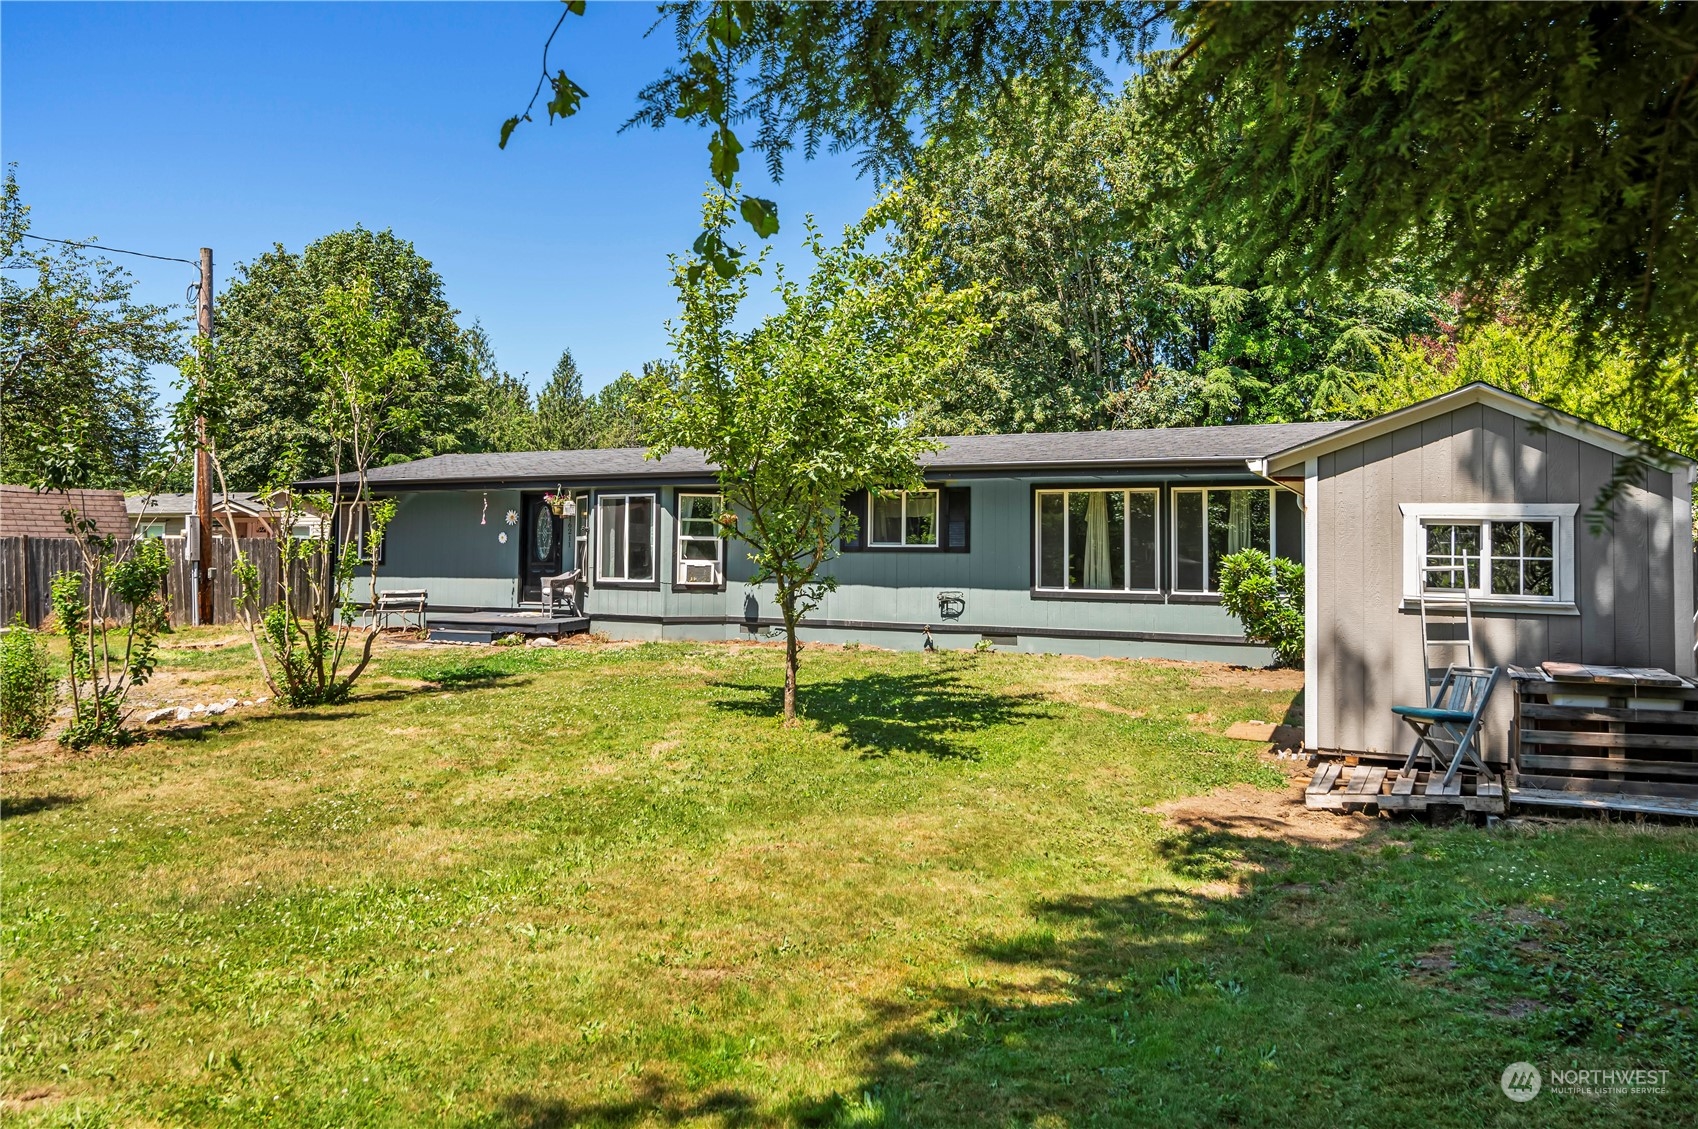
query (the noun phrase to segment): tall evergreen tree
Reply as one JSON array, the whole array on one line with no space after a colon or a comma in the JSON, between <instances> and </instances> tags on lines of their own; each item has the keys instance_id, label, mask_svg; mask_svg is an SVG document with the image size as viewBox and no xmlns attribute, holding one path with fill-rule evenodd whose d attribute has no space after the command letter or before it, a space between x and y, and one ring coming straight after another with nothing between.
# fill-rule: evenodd
<instances>
[{"instance_id":1,"label":"tall evergreen tree","mask_svg":"<svg viewBox=\"0 0 1698 1129\"><path fill-rule=\"evenodd\" d=\"M597 446L590 404L583 392L581 373L569 349L563 349L548 382L537 396L536 414L538 446L543 449L574 450Z\"/></svg>"},{"instance_id":2,"label":"tall evergreen tree","mask_svg":"<svg viewBox=\"0 0 1698 1129\"><path fill-rule=\"evenodd\" d=\"M527 383L500 368L487 333L478 322L466 331L466 350L478 380L480 399L479 411L472 428L473 436L469 449L485 452L507 452L536 450L543 446L538 436L537 415Z\"/></svg>"}]
</instances>

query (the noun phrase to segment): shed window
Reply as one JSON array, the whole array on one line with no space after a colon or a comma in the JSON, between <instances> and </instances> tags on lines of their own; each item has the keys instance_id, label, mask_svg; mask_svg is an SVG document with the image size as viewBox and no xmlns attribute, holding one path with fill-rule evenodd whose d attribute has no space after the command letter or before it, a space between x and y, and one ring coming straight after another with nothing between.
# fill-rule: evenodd
<instances>
[{"instance_id":1,"label":"shed window","mask_svg":"<svg viewBox=\"0 0 1698 1129\"><path fill-rule=\"evenodd\" d=\"M1405 524L1405 598L1414 599L1422 594L1469 593L1471 598L1520 604L1573 605L1573 520L1576 504L1405 504L1401 506Z\"/></svg>"},{"instance_id":2,"label":"shed window","mask_svg":"<svg viewBox=\"0 0 1698 1129\"><path fill-rule=\"evenodd\" d=\"M1039 490L1036 495L1038 513L1036 557L1038 589L1063 591L1156 591L1159 587L1158 535L1157 528L1158 492L1154 490L1090 489L1086 490Z\"/></svg>"},{"instance_id":3,"label":"shed window","mask_svg":"<svg viewBox=\"0 0 1698 1129\"><path fill-rule=\"evenodd\" d=\"M938 543L938 492L934 490L893 491L873 496L870 503L870 545L883 547L936 547Z\"/></svg>"},{"instance_id":4,"label":"shed window","mask_svg":"<svg viewBox=\"0 0 1698 1129\"><path fill-rule=\"evenodd\" d=\"M1271 488L1261 487L1174 489L1175 591L1217 593L1221 559L1250 547L1270 554L1274 539L1275 510Z\"/></svg>"},{"instance_id":5,"label":"shed window","mask_svg":"<svg viewBox=\"0 0 1698 1129\"><path fill-rule=\"evenodd\" d=\"M597 580L616 582L649 582L654 580L655 495L603 495L598 496L598 535L600 539Z\"/></svg>"}]
</instances>

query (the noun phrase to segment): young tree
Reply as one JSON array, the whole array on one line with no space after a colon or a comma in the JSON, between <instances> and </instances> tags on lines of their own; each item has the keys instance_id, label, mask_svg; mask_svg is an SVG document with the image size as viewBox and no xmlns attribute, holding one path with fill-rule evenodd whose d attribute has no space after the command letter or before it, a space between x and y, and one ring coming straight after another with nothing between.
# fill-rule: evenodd
<instances>
[{"instance_id":1,"label":"young tree","mask_svg":"<svg viewBox=\"0 0 1698 1129\"><path fill-rule=\"evenodd\" d=\"M412 391L429 364L424 354L407 342L398 312L380 310L370 280L360 279L349 287L331 287L309 314L311 340L303 362L319 393L312 424L329 438L330 489L302 495L288 491L280 525L292 530L309 510L320 519L312 536L278 538L281 565L275 593L263 592L256 566L239 554L235 570L241 607L263 673L275 695L295 706L345 702L370 660L378 632L356 628L360 609L353 597L353 582L363 567L375 593L383 535L394 513L394 501L374 499L367 474L396 435L417 427L419 406ZM288 486L301 472L287 461L275 471L275 485ZM299 615L292 583L297 576L305 580L307 608ZM195 381L202 389L228 384L228 367L221 382ZM201 363L213 371L221 370L217 359ZM267 664L261 634L273 660Z\"/></svg>"},{"instance_id":2,"label":"young tree","mask_svg":"<svg viewBox=\"0 0 1698 1129\"><path fill-rule=\"evenodd\" d=\"M722 535L743 540L755 569L754 582L773 581L786 633L784 718L796 719L798 624L836 584L820 571L856 524L842 502L851 492L920 486L919 456L936 446L923 436L912 410L939 373L959 365L982 326L974 310L975 292L945 292L924 257L869 254L865 245L890 212L878 209L831 248L808 220L806 243L816 262L805 286L778 275L775 290L782 309L745 334L733 331L732 322L760 263L741 262L727 278L701 259L674 265L683 314L671 330L678 368L652 370L645 379L639 413L656 456L674 447L698 448L717 466L723 504ZM731 223L732 197L716 192L708 197L705 227L722 236Z\"/></svg>"},{"instance_id":3,"label":"young tree","mask_svg":"<svg viewBox=\"0 0 1698 1129\"><path fill-rule=\"evenodd\" d=\"M135 302L131 275L102 258L89 256L75 248L31 248L23 242L29 226L27 205L22 204L13 171L8 169L0 202L0 438L0 481L31 482L48 479L78 487L127 487L136 485L158 441L155 423L156 397L147 373L148 365L176 358L183 322L164 308Z\"/></svg>"}]
</instances>

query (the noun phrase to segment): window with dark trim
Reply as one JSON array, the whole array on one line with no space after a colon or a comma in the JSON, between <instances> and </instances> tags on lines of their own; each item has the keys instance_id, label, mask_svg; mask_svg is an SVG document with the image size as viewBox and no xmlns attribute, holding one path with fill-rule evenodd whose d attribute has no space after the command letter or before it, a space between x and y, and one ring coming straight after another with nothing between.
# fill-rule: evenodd
<instances>
[{"instance_id":1,"label":"window with dark trim","mask_svg":"<svg viewBox=\"0 0 1698 1129\"><path fill-rule=\"evenodd\" d=\"M1275 538L1275 511L1272 487L1237 487L1175 488L1172 492L1174 516L1174 592L1218 593L1220 565L1222 558L1252 547L1270 555Z\"/></svg>"},{"instance_id":2,"label":"window with dark trim","mask_svg":"<svg viewBox=\"0 0 1698 1129\"><path fill-rule=\"evenodd\" d=\"M1159 491L1155 489L1093 488L1035 491L1037 587L1042 590L1093 592L1154 592L1159 590Z\"/></svg>"},{"instance_id":3,"label":"window with dark trim","mask_svg":"<svg viewBox=\"0 0 1698 1129\"><path fill-rule=\"evenodd\" d=\"M597 498L597 581L618 583L651 582L655 579L656 506L654 494L599 494Z\"/></svg>"}]
</instances>

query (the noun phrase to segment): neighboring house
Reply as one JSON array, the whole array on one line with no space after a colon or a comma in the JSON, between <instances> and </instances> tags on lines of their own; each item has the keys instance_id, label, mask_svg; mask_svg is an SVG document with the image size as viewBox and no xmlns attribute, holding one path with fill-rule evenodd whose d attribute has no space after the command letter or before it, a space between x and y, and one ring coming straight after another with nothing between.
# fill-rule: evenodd
<instances>
[{"instance_id":1,"label":"neighboring house","mask_svg":"<svg viewBox=\"0 0 1698 1129\"><path fill-rule=\"evenodd\" d=\"M852 500L862 528L827 567L839 584L802 625L808 639L918 648L928 630L940 648L990 644L1029 651L1267 663L1218 604L1220 558L1247 545L1306 563L1310 626L1305 729L1312 747L1370 750L1404 747L1389 706L1425 700L1417 597L1430 568L1465 570L1476 590L1483 661L1531 664L1550 659L1692 669L1692 462L1670 454L1642 485L1628 487L1608 530L1589 532L1586 511L1633 441L1487 386L1474 385L1375 420L951 438L925 461L927 490ZM729 638L778 625L771 585L751 586L745 552L715 536L715 477L699 453L679 450L653 461L641 449L440 456L371 471L371 488L399 504L381 550L380 589L426 589L432 609L516 609L539 602L542 577L582 569L584 610L594 630L624 638ZM572 499L574 514L556 518L543 499L556 491Z\"/></svg>"},{"instance_id":2,"label":"neighboring house","mask_svg":"<svg viewBox=\"0 0 1698 1129\"><path fill-rule=\"evenodd\" d=\"M123 538L132 536L132 524L126 513L124 494L118 490L91 489L68 491L37 491L34 487L18 485L0 485L0 537L63 538L69 535L62 513L68 508L75 509L82 517L94 519L100 533Z\"/></svg>"},{"instance_id":3,"label":"neighboring house","mask_svg":"<svg viewBox=\"0 0 1698 1129\"><path fill-rule=\"evenodd\" d=\"M269 495L250 491L232 491L229 495L230 518L226 520L224 499L213 497L213 527L215 536L228 536L229 525L234 524L237 538L274 538L283 519L282 499L275 493ZM181 537L187 521L195 512L194 495L187 493L164 493L150 497L132 495L126 499L126 506L141 535L153 537ZM298 537L311 536L317 527L317 519L309 516L296 521L291 534Z\"/></svg>"}]
</instances>

